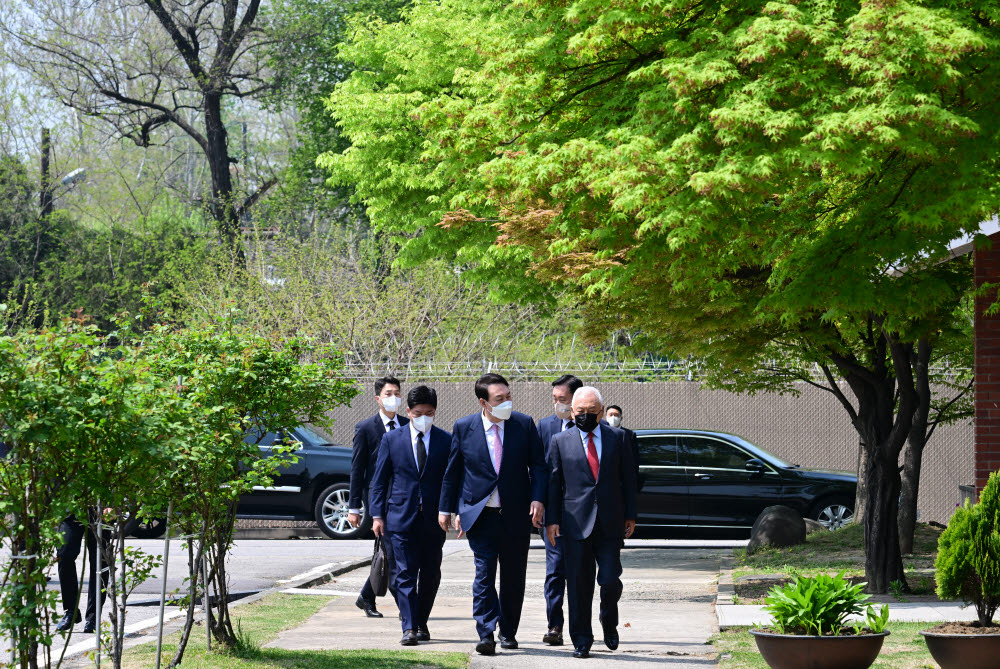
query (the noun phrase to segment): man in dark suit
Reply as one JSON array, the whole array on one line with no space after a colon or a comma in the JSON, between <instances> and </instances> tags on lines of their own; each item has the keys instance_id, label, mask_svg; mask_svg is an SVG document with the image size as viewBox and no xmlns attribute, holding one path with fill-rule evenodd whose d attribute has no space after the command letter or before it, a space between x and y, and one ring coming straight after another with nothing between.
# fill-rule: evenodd
<instances>
[{"instance_id":1,"label":"man in dark suit","mask_svg":"<svg viewBox=\"0 0 1000 669\"><path fill-rule=\"evenodd\" d=\"M560 433L551 440L549 451L550 478L547 529L550 541L561 536L566 569L570 635L574 645L574 657L587 658L594 639L591 616L595 576L600 589L600 620L605 644L613 651L618 647L618 604L622 591L620 554L624 539L634 532L636 513L636 482L631 451L625 443L623 431L599 423L604 413L603 401L597 388L585 386L576 391L573 398L574 428Z\"/></svg>"},{"instance_id":2,"label":"man in dark suit","mask_svg":"<svg viewBox=\"0 0 1000 669\"><path fill-rule=\"evenodd\" d=\"M58 526L64 542L57 550L58 571L64 614L56 626L56 630L61 632L69 630L82 619L78 607L80 591L79 579L76 566L76 560L81 551L82 545L86 545L89 576L89 584L85 614L84 634L95 633L96 625L97 558L97 540L95 527L99 519L97 509L87 509L89 524L86 528L73 514L69 516ZM109 573L107 566L103 564L101 572L101 583L100 592L102 607L106 599ZM101 539L106 553L110 545L110 537L104 532Z\"/></svg>"},{"instance_id":3,"label":"man in dark suit","mask_svg":"<svg viewBox=\"0 0 1000 669\"><path fill-rule=\"evenodd\" d=\"M385 434L381 443L371 490L372 513L374 518L373 531L378 536L386 535L393 551L398 605L400 609L403 633L401 644L407 647L430 639L428 620L441 579L442 548L447 534L438 524L438 507L443 479L449 456L452 435L432 424L438 402L436 392L427 386L418 386L408 391L407 402L408 428Z\"/></svg>"},{"instance_id":4,"label":"man in dark suit","mask_svg":"<svg viewBox=\"0 0 1000 669\"><path fill-rule=\"evenodd\" d=\"M610 426L623 430L625 434L626 443L632 452L633 458L633 462L636 472L637 481L640 468L638 443L636 435L634 431L622 426L623 418L623 412L620 406L612 404L606 407L606 420Z\"/></svg>"},{"instance_id":5,"label":"man in dark suit","mask_svg":"<svg viewBox=\"0 0 1000 669\"><path fill-rule=\"evenodd\" d=\"M546 573L544 586L547 620L547 631L543 637L543 642L553 646L562 645L564 620L563 611L563 602L566 582L562 551L560 547L561 540L557 538L554 543L549 541L547 532L542 531L546 554ZM552 394L555 414L539 420L538 426L540 437L548 459L548 450L551 438L555 435L574 426L571 405L573 394L576 390L583 386L583 382L575 376L566 374L552 382Z\"/></svg>"},{"instance_id":6,"label":"man in dark suit","mask_svg":"<svg viewBox=\"0 0 1000 669\"><path fill-rule=\"evenodd\" d=\"M475 558L476 575L473 585L473 613L479 637L476 652L485 655L495 654L494 631L499 628L501 648L517 649L516 634L522 609L531 526L542 527L547 483L547 472L541 441L531 416L513 411L509 383L499 374L486 374L477 380L474 390L482 411L460 419L454 426L449 460L441 492L439 523L446 530L453 514L458 513L457 528L466 534ZM498 563L501 573L499 596L495 587Z\"/></svg>"},{"instance_id":7,"label":"man in dark suit","mask_svg":"<svg viewBox=\"0 0 1000 669\"><path fill-rule=\"evenodd\" d=\"M376 415L357 423L354 434L350 483L348 523L357 528L361 522L363 507L372 508L370 504L370 484L375 472L379 448L383 436L407 424L408 418L397 414L402 403L400 382L392 376L387 376L374 381L375 397L379 409ZM369 617L381 618L382 614L377 611L374 590L367 580L355 604ZM395 599L396 593L391 545L386 544L386 552L389 563L390 574L389 589Z\"/></svg>"}]
</instances>

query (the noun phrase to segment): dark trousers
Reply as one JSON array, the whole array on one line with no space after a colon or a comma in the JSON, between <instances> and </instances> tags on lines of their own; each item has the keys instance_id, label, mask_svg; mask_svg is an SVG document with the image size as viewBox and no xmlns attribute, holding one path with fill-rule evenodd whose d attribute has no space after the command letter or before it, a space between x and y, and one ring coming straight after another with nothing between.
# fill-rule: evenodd
<instances>
[{"instance_id":1,"label":"dark trousers","mask_svg":"<svg viewBox=\"0 0 1000 669\"><path fill-rule=\"evenodd\" d=\"M78 611L78 606L80 585L75 562L80 553L83 540L86 535L87 560L89 573L89 582L86 611L85 615L88 620L96 618L95 586L97 582L96 569L97 564L96 553L96 536L93 530L88 531L74 516L69 516L60 525L60 531L63 536L63 544L57 551L59 580L64 611L68 613ZM101 580L101 596L102 608L106 598L106 592L109 571L106 565L102 565ZM106 538L102 536L102 542L106 549L109 544Z\"/></svg>"},{"instance_id":2,"label":"dark trousers","mask_svg":"<svg viewBox=\"0 0 1000 669\"><path fill-rule=\"evenodd\" d=\"M388 537L391 544L395 561L395 582L398 606L401 616L402 631L426 628L441 580L442 550L446 535L439 527L418 521L409 531L400 533L389 532Z\"/></svg>"},{"instance_id":3,"label":"dark trousers","mask_svg":"<svg viewBox=\"0 0 1000 669\"><path fill-rule=\"evenodd\" d=\"M546 560L546 572L544 584L544 594L546 605L547 622L549 628L562 629L564 624L563 603L566 586L566 576L564 566L564 558L561 545L564 539L557 537L555 544L549 543L547 531L541 532L545 548Z\"/></svg>"},{"instance_id":4,"label":"dark trousers","mask_svg":"<svg viewBox=\"0 0 1000 669\"><path fill-rule=\"evenodd\" d=\"M385 549L389 572L389 578L388 589L393 599L398 601L398 597L396 581L396 568L392 543L391 541L384 541L383 545ZM366 580L360 593L361 597L373 605L376 599L374 590L371 585L370 581Z\"/></svg>"},{"instance_id":5,"label":"dark trousers","mask_svg":"<svg viewBox=\"0 0 1000 669\"><path fill-rule=\"evenodd\" d=\"M617 627L619 620L618 605L623 589L620 578L622 571L620 555L624 540L619 536L609 537L602 531L598 522L590 536L585 539L576 541L565 537L561 538L566 568L569 623L569 633L575 647L591 648L594 638L592 624L592 605L595 586L595 570L597 584L600 588L600 620L603 627L609 629Z\"/></svg>"},{"instance_id":6,"label":"dark trousers","mask_svg":"<svg viewBox=\"0 0 1000 669\"><path fill-rule=\"evenodd\" d=\"M473 586L473 614L480 639L485 639L498 628L500 635L506 638L515 638L519 623L523 604L528 551L530 542L530 534L527 524L523 533L511 533L506 529L501 513L486 506L466 535L474 556L476 574ZM495 586L497 578L498 566L500 579L499 596Z\"/></svg>"}]
</instances>

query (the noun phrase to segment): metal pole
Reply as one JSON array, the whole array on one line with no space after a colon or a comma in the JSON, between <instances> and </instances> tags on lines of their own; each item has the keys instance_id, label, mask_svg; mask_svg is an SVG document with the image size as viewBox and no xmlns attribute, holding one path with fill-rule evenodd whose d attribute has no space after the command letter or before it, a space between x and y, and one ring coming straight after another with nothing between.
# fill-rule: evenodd
<instances>
[{"instance_id":1,"label":"metal pole","mask_svg":"<svg viewBox=\"0 0 1000 669\"><path fill-rule=\"evenodd\" d=\"M101 643L102 601L103 587L102 568L103 564L102 553L102 535L103 511L99 499L97 505L97 525L95 555L95 567L96 585L91 581L90 588L97 588L96 597L96 612L95 627L96 649L96 665L99 669L101 664Z\"/></svg>"},{"instance_id":2,"label":"metal pole","mask_svg":"<svg viewBox=\"0 0 1000 669\"><path fill-rule=\"evenodd\" d=\"M209 587L207 563L207 552L204 545L204 534L201 538L203 544L202 549L202 574L204 587L203 594L203 606L205 614L205 620L207 649L211 652L211 636L210 621L211 615L210 606Z\"/></svg>"},{"instance_id":3,"label":"metal pole","mask_svg":"<svg viewBox=\"0 0 1000 669\"><path fill-rule=\"evenodd\" d=\"M156 669L160 669L161 663L165 603L167 588L167 580L169 553L170 529L170 518L172 511L172 501L169 502L165 524L164 548L163 571L161 589L161 597L159 611L159 618L157 640L156 665Z\"/></svg>"}]
</instances>

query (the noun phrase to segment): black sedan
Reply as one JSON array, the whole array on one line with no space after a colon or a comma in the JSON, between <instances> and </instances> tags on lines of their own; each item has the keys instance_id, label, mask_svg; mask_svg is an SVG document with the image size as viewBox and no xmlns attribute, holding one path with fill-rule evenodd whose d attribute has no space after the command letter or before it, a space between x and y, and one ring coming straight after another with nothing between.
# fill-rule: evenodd
<instances>
[{"instance_id":1,"label":"black sedan","mask_svg":"<svg viewBox=\"0 0 1000 669\"><path fill-rule=\"evenodd\" d=\"M851 473L805 468L791 464L737 436L719 432L673 429L635 430L639 449L639 485L637 523L640 527L666 529L690 529L713 534L749 530L759 513L768 506L780 504L796 509L805 517L819 521L831 529L837 529L852 520L857 478Z\"/></svg>"},{"instance_id":2,"label":"black sedan","mask_svg":"<svg viewBox=\"0 0 1000 669\"><path fill-rule=\"evenodd\" d=\"M237 509L237 517L246 519L315 521L320 529L331 538L346 539L359 538L370 531L371 519L365 512L361 527L354 529L347 523L351 461L352 453L350 448L332 444L315 431L302 425L288 433L268 432L258 443L262 456L269 457L275 445L295 444L296 461L281 465L270 486L256 486L253 491L241 495ZM256 441L256 437L250 436L246 441Z\"/></svg>"}]
</instances>

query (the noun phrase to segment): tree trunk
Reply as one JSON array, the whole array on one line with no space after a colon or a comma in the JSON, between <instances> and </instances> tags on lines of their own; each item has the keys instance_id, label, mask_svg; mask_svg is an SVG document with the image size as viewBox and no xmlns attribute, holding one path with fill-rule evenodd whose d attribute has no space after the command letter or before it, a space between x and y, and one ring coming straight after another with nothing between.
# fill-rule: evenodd
<instances>
[{"instance_id":1,"label":"tree trunk","mask_svg":"<svg viewBox=\"0 0 1000 669\"><path fill-rule=\"evenodd\" d=\"M212 181L212 197L211 210L221 240L228 248L240 266L245 266L245 257L242 245L240 226L236 213L228 147L228 135L225 126L221 106L221 93L205 94L204 102L207 154Z\"/></svg>"},{"instance_id":2,"label":"tree trunk","mask_svg":"<svg viewBox=\"0 0 1000 669\"><path fill-rule=\"evenodd\" d=\"M898 520L898 502L900 490L900 476L895 457L886 457L885 450L876 447L868 449L868 467L866 472L867 506L864 520L865 574L868 582L867 591L873 593L887 593L892 582L901 582L903 591L907 589L899 543Z\"/></svg>"},{"instance_id":3,"label":"tree trunk","mask_svg":"<svg viewBox=\"0 0 1000 669\"><path fill-rule=\"evenodd\" d=\"M904 453L904 462L901 483L901 496L898 520L900 548L902 554L912 554L914 549L914 539L917 516L917 507L919 488L919 480L922 462L922 456L925 444L924 439L925 432L923 426L918 429L916 425L911 431Z\"/></svg>"},{"instance_id":4,"label":"tree trunk","mask_svg":"<svg viewBox=\"0 0 1000 669\"><path fill-rule=\"evenodd\" d=\"M867 503L867 491L866 478L868 458L867 453L867 449L863 438L859 438L858 449L857 482L855 505L853 520L856 523L862 523L865 516L865 510Z\"/></svg>"}]
</instances>

